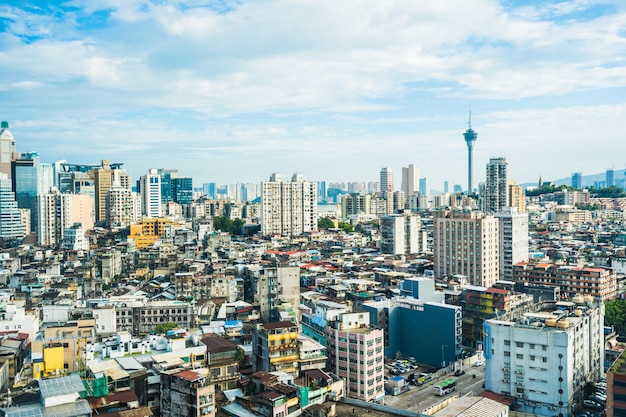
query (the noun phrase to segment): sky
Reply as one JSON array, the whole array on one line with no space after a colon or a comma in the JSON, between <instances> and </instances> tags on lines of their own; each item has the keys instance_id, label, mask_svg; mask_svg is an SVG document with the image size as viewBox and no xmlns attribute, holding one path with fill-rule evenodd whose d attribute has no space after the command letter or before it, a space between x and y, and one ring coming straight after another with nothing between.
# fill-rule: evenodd
<instances>
[{"instance_id":1,"label":"sky","mask_svg":"<svg viewBox=\"0 0 626 417\"><path fill-rule=\"evenodd\" d=\"M584 175L626 168L626 3L621 0L592 1L474 0L401 1L383 0L245 0L187 1L103 0L34 1L10 0L0 5L0 119L8 121L19 152L38 151L42 161L94 164L103 159L123 163L135 180L151 168L178 169L179 175L193 177L195 187L207 182L226 184L264 181L275 171L287 177L298 171L308 180L336 182L378 181L381 167L391 167L399 189L402 168L414 163L437 191L444 183L467 185L467 148L463 138L472 110L471 127L479 134L474 149L474 185L483 180L489 157L506 157L510 178L520 183L560 179L580 170Z\"/></svg>"}]
</instances>

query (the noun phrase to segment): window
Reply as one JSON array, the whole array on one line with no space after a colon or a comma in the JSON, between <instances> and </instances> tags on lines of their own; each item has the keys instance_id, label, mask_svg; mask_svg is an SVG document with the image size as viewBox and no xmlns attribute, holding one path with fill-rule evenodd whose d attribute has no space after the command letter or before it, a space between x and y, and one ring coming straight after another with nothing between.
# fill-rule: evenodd
<instances>
[{"instance_id":1,"label":"window","mask_svg":"<svg viewBox=\"0 0 626 417\"><path fill-rule=\"evenodd\" d=\"M516 347L521 348L522 348L524 344L522 343L524 342L516 342Z\"/></svg>"}]
</instances>

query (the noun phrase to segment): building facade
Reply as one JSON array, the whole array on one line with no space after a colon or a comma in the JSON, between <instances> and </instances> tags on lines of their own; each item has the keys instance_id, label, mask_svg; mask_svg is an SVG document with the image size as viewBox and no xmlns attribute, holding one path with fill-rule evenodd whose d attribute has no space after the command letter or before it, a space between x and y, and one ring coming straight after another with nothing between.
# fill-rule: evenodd
<instances>
[{"instance_id":1,"label":"building facade","mask_svg":"<svg viewBox=\"0 0 626 417\"><path fill-rule=\"evenodd\" d=\"M424 238L421 229L421 221L420 216L406 211L405 213L388 215L380 217L380 249L383 254L401 255L416 254L424 251L423 244Z\"/></svg>"},{"instance_id":2,"label":"building facade","mask_svg":"<svg viewBox=\"0 0 626 417\"><path fill-rule=\"evenodd\" d=\"M503 208L508 206L508 194L507 163L504 158L491 158L486 167L485 193L482 199L483 203L483 211L487 214L494 214L500 212Z\"/></svg>"},{"instance_id":3,"label":"building facade","mask_svg":"<svg viewBox=\"0 0 626 417\"><path fill-rule=\"evenodd\" d=\"M486 286L492 286L499 277L499 220L492 216L488 216L481 212L472 210L454 211L445 210L434 213L433 235L434 241L434 272L436 277L445 277L459 274L467 276L469 283L473 285Z\"/></svg>"},{"instance_id":4,"label":"building facade","mask_svg":"<svg viewBox=\"0 0 626 417\"><path fill-rule=\"evenodd\" d=\"M509 281L513 280L513 265L529 259L529 250L528 216L526 213L520 214L514 207L506 207L494 216L499 220L499 247L500 261L499 265L500 273L500 279Z\"/></svg>"},{"instance_id":5,"label":"building facade","mask_svg":"<svg viewBox=\"0 0 626 417\"><path fill-rule=\"evenodd\" d=\"M283 182L280 174L273 174L268 182L261 182L261 231L263 235L273 235L296 236L318 230L317 225L317 182L305 181L301 174L294 174L290 182Z\"/></svg>"}]
</instances>

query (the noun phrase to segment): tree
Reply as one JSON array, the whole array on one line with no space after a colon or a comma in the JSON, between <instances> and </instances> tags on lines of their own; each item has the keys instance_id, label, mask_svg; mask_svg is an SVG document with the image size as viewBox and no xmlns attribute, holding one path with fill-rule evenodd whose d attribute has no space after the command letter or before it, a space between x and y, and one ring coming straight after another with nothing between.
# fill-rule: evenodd
<instances>
[{"instance_id":1,"label":"tree","mask_svg":"<svg viewBox=\"0 0 626 417\"><path fill-rule=\"evenodd\" d=\"M318 220L318 229L323 230L333 228L335 227L335 225L331 218L325 217L323 217Z\"/></svg>"},{"instance_id":2,"label":"tree","mask_svg":"<svg viewBox=\"0 0 626 417\"><path fill-rule=\"evenodd\" d=\"M158 334L164 334L171 330L176 328L177 326L176 324L172 322L167 322L169 323L158 324L155 328L155 333Z\"/></svg>"},{"instance_id":3,"label":"tree","mask_svg":"<svg viewBox=\"0 0 626 417\"><path fill-rule=\"evenodd\" d=\"M605 307L604 326L613 326L616 332L622 336L626 336L626 300L613 299L605 303Z\"/></svg>"},{"instance_id":4,"label":"tree","mask_svg":"<svg viewBox=\"0 0 626 417\"><path fill-rule=\"evenodd\" d=\"M352 224L345 222L339 222L338 227L342 229L346 232L349 233L354 231L354 227Z\"/></svg>"}]
</instances>

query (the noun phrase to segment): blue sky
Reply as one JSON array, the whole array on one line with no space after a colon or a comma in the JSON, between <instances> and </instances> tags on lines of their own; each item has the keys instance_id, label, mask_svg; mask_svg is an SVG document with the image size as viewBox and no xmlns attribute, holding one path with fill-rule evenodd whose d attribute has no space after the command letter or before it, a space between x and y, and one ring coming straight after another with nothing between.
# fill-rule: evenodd
<instances>
[{"instance_id":1,"label":"blue sky","mask_svg":"<svg viewBox=\"0 0 626 417\"><path fill-rule=\"evenodd\" d=\"M626 6L622 1L440 0L436 1L344 0L169 1L119 0L76 0L72 1L10 1L0 7L0 119L9 121L19 151L38 151L46 163L64 159L71 163L98 163L102 158L121 163L136 178L151 168L177 168L181 175L193 177L196 187L205 182L229 183L265 181L272 172L303 173L306 179L334 181L376 181L381 167L392 167L399 188L401 167L414 163L438 190L445 181L466 185L466 148L463 138L471 105L473 128L478 132L474 160L474 184L484 179L485 165L493 155L507 158L511 178L519 182L564 178L576 170L587 174L626 168Z\"/></svg>"}]
</instances>

